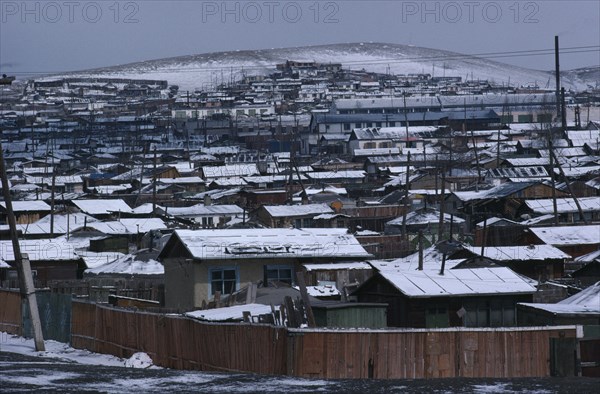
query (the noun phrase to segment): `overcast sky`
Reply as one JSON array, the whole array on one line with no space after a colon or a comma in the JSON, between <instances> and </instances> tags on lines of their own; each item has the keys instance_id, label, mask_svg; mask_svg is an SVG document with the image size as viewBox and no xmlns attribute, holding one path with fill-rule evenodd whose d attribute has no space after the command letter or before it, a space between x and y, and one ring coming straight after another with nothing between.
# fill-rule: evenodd
<instances>
[{"instance_id":1,"label":"overcast sky","mask_svg":"<svg viewBox=\"0 0 600 394\"><path fill-rule=\"evenodd\" d=\"M12 74L56 72L92 68L174 56L241 49L256 49L352 42L384 42L413 45L471 54L553 49L555 35L559 35L562 48L600 45L600 1L514 1L369 1L365 0L327 1L302 0L292 1L259 0L255 1L177 1L155 0L131 1L98 0L94 1L12 1L0 0L0 72ZM600 53L597 46L591 52L566 54L561 57L562 69L600 65ZM534 56L526 56L499 58L495 60L526 67L548 70L553 68L553 56Z\"/></svg>"}]
</instances>

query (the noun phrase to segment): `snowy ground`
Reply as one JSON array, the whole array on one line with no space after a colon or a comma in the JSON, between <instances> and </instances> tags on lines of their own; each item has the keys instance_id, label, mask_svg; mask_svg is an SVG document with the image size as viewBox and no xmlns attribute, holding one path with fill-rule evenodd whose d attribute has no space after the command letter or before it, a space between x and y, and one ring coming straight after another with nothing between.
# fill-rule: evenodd
<instances>
[{"instance_id":1,"label":"snowy ground","mask_svg":"<svg viewBox=\"0 0 600 394\"><path fill-rule=\"evenodd\" d=\"M181 91L198 89L205 90L232 79L239 80L244 75L265 75L274 71L276 64L287 60L306 61L316 61L324 63L339 62L348 69L398 74L421 73L432 73L436 76L459 76L465 79L486 79L500 83L509 83L513 86L536 84L542 87L552 83L554 77L548 72L523 68L487 59L473 57L442 50L395 44L379 43L351 43L289 48L221 52L209 53L154 60L79 72L70 73L69 76L158 79L167 80L171 84L179 85ZM585 89L589 83L594 84L595 80L592 75L589 80L580 80L576 71L562 77L566 88ZM54 75L48 79L55 79L62 76ZM553 63L549 63L549 69L553 69Z\"/></svg>"},{"instance_id":2,"label":"snowy ground","mask_svg":"<svg viewBox=\"0 0 600 394\"><path fill-rule=\"evenodd\" d=\"M304 393L326 392L347 393L533 393L541 394L552 393L586 393L597 392L598 380L586 378L508 379L451 379L407 380L330 380L267 376L248 374L214 373L171 370L152 366L148 362L147 355L138 353L128 360L71 348L67 345L53 341L46 341L46 352L35 352L32 341L0 332L0 393L25 392L64 392L75 393L92 392L115 393L130 392L157 393L172 392L183 393L192 392L215 393Z\"/></svg>"},{"instance_id":3,"label":"snowy ground","mask_svg":"<svg viewBox=\"0 0 600 394\"><path fill-rule=\"evenodd\" d=\"M23 355L57 359L61 361L75 362L81 364L137 368L160 368L152 365L151 359L143 353L137 353L129 359L121 359L114 356L95 353L85 350L76 349L71 347L67 344L51 340L45 340L45 347L47 349L43 352L36 352L33 339L27 339L2 332L0 332L0 351L3 352L15 353Z\"/></svg>"}]
</instances>

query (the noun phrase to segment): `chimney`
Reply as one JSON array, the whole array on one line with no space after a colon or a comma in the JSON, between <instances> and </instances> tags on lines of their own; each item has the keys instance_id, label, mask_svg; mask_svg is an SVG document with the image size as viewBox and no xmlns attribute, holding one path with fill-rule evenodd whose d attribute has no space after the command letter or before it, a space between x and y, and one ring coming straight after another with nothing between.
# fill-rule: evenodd
<instances>
[{"instance_id":1,"label":"chimney","mask_svg":"<svg viewBox=\"0 0 600 394\"><path fill-rule=\"evenodd\" d=\"M208 194L207 193L204 197L204 205L206 206L210 206L212 203L212 199L210 195Z\"/></svg>"},{"instance_id":2,"label":"chimney","mask_svg":"<svg viewBox=\"0 0 600 394\"><path fill-rule=\"evenodd\" d=\"M439 274L442 275L444 275L446 259L446 253L444 253L442 259L441 269Z\"/></svg>"}]
</instances>

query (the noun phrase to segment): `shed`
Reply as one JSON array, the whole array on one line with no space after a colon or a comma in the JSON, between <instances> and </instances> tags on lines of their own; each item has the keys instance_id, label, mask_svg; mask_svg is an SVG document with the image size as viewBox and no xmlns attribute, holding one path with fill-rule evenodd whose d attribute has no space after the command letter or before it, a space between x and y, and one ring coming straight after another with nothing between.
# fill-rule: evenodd
<instances>
[{"instance_id":1,"label":"shed","mask_svg":"<svg viewBox=\"0 0 600 394\"><path fill-rule=\"evenodd\" d=\"M555 304L535 303L519 303L517 306L517 318L520 325L535 326L580 324L587 325L600 325L600 282L597 283L585 289L578 293Z\"/></svg>"},{"instance_id":2,"label":"shed","mask_svg":"<svg viewBox=\"0 0 600 394\"><path fill-rule=\"evenodd\" d=\"M338 328L367 328L378 329L387 327L387 304L379 303L332 302L334 303L324 302L312 305L313 314L318 327Z\"/></svg>"}]
</instances>

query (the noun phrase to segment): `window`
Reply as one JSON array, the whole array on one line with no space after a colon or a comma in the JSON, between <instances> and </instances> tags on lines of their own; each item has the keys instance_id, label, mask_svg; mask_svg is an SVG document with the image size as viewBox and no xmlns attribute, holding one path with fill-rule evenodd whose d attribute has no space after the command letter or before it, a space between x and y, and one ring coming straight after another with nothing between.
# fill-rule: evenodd
<instances>
[{"instance_id":1,"label":"window","mask_svg":"<svg viewBox=\"0 0 600 394\"><path fill-rule=\"evenodd\" d=\"M288 265L266 265L264 271L265 269L264 281L268 286L270 282L276 281L286 283L292 285L294 281L292 276L293 272L292 266Z\"/></svg>"},{"instance_id":2,"label":"window","mask_svg":"<svg viewBox=\"0 0 600 394\"><path fill-rule=\"evenodd\" d=\"M538 114L537 117L537 121L541 123L551 123L552 121L552 114L544 113L542 114Z\"/></svg>"},{"instance_id":3,"label":"window","mask_svg":"<svg viewBox=\"0 0 600 394\"><path fill-rule=\"evenodd\" d=\"M433 306L426 310L426 328L444 327L448 327L449 324L448 319L448 313L446 308L442 306Z\"/></svg>"},{"instance_id":4,"label":"window","mask_svg":"<svg viewBox=\"0 0 600 394\"><path fill-rule=\"evenodd\" d=\"M529 123L533 122L533 115L531 114L521 114L523 115L518 115L518 122L521 123Z\"/></svg>"},{"instance_id":5,"label":"window","mask_svg":"<svg viewBox=\"0 0 600 394\"><path fill-rule=\"evenodd\" d=\"M349 123L345 123L344 126L344 130L348 131L349 130L351 129L351 125Z\"/></svg>"},{"instance_id":6,"label":"window","mask_svg":"<svg viewBox=\"0 0 600 394\"><path fill-rule=\"evenodd\" d=\"M237 268L233 267L224 267L220 268L213 268L209 269L210 287L209 291L211 296L214 296L218 290L222 295L231 294L237 290L238 276L238 272Z\"/></svg>"},{"instance_id":7,"label":"window","mask_svg":"<svg viewBox=\"0 0 600 394\"><path fill-rule=\"evenodd\" d=\"M304 218L302 219L295 219L294 224L295 227L298 228L309 228L314 227L314 220L311 218Z\"/></svg>"},{"instance_id":8,"label":"window","mask_svg":"<svg viewBox=\"0 0 600 394\"><path fill-rule=\"evenodd\" d=\"M463 306L467 312L463 319L463 325L467 327L491 327L514 326L516 322L515 319L515 308L514 303L508 300L501 300L485 301L481 300L465 303Z\"/></svg>"},{"instance_id":9,"label":"window","mask_svg":"<svg viewBox=\"0 0 600 394\"><path fill-rule=\"evenodd\" d=\"M210 228L214 227L213 217L202 217L202 227L205 228Z\"/></svg>"}]
</instances>

